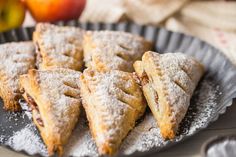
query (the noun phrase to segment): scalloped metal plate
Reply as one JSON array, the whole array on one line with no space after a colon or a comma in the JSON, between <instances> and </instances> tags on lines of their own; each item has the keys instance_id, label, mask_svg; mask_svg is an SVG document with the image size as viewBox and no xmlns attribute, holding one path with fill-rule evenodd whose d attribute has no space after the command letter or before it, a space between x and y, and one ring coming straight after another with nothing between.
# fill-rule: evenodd
<instances>
[{"instance_id":1,"label":"scalloped metal plate","mask_svg":"<svg viewBox=\"0 0 236 157\"><path fill-rule=\"evenodd\" d=\"M160 53L171 52L182 52L192 56L201 61L205 65L206 69L206 77L213 77L214 79L220 87L222 93L217 105L215 114L213 114L210 120L202 127L194 132L191 136L196 133L205 128L212 122L218 119L219 115L225 113L226 108L232 105L233 98L236 98L236 68L219 50L204 42L196 38L186 35L179 33L169 31L163 28L158 28L151 26L142 26L131 23L104 24L102 23L79 23L76 19L68 22L59 22L56 24L61 25L78 26L86 30L113 30L131 32L131 33L140 35L145 37L145 38L154 42L155 46L154 50ZM22 41L31 40L34 27L28 28L20 28L6 32L0 34L0 43L10 42L15 41ZM27 123L28 124L32 122L26 118L22 119L19 119L21 125L15 125L14 121L8 122L9 113L5 112L1 107L0 112L0 128L4 126L9 126L0 130L0 135L5 134L12 135L14 131L17 131L24 127ZM149 151L145 152L136 152L129 156L147 156L148 154L152 154L162 149L165 149L174 144L179 142L169 142L168 144L158 149L154 148ZM190 136L185 136L179 141L182 141ZM14 115L20 117L21 113ZM3 144L0 142L1 146Z\"/></svg>"}]
</instances>

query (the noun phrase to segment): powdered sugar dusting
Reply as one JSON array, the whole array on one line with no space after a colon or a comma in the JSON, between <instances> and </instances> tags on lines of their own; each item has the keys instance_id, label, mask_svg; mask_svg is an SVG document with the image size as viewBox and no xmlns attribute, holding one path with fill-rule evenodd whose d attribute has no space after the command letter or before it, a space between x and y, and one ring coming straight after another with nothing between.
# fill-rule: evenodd
<instances>
[{"instance_id":1,"label":"powdered sugar dusting","mask_svg":"<svg viewBox=\"0 0 236 157\"><path fill-rule=\"evenodd\" d=\"M34 68L35 57L33 56L35 55L34 50L34 46L32 42L10 42L12 43L1 44L0 47L0 71L1 75L0 80L1 91L0 94L3 99L5 102L4 106L11 110L19 107L17 103L17 101L19 98L20 93L19 91L20 87L19 82L19 76L27 73L29 69Z\"/></svg>"},{"instance_id":2,"label":"powdered sugar dusting","mask_svg":"<svg viewBox=\"0 0 236 157\"><path fill-rule=\"evenodd\" d=\"M164 141L161 136L160 131L160 130L157 126L157 124L154 118L150 112L147 114L142 122L136 126L134 130L132 130L128 136L124 141L122 145L121 149L124 154L131 154L136 151L146 151L155 146L160 147L167 143L167 141Z\"/></svg>"},{"instance_id":3,"label":"powdered sugar dusting","mask_svg":"<svg viewBox=\"0 0 236 157\"><path fill-rule=\"evenodd\" d=\"M133 35L129 33L124 32L108 31L98 31L90 32L90 31L86 33L84 43L84 60L87 67L91 66L96 69L100 71L101 69L101 65L98 64L102 64L102 68L103 70L107 70L116 69L123 71L129 71L129 72L133 71L133 64L135 60L140 59L144 52L149 50L153 48L151 48L151 43L147 41L143 38L142 37Z\"/></svg>"},{"instance_id":4,"label":"powdered sugar dusting","mask_svg":"<svg viewBox=\"0 0 236 157\"><path fill-rule=\"evenodd\" d=\"M20 98L19 103L21 106L21 108L24 112L24 116L27 116L30 120L32 117L32 113L27 103L22 99L21 100Z\"/></svg>"},{"instance_id":5,"label":"powdered sugar dusting","mask_svg":"<svg viewBox=\"0 0 236 157\"><path fill-rule=\"evenodd\" d=\"M171 53L157 54L159 53L149 51L144 54L142 59L142 63L145 70L149 78L152 78L153 73L152 69L147 66L149 62L153 62L155 66L156 70L154 73L159 73L160 79L155 79L149 84L154 84L154 88L160 88L164 92L158 92L159 98L164 96L166 101L171 105L172 116L172 120L178 124L179 124L185 115L186 111L190 104L190 100L197 85L199 81L203 74L203 66L192 57L187 56L186 54L180 53ZM164 110L160 104L159 109L160 111Z\"/></svg>"},{"instance_id":6,"label":"powdered sugar dusting","mask_svg":"<svg viewBox=\"0 0 236 157\"><path fill-rule=\"evenodd\" d=\"M217 104L217 98L221 95L220 91L219 86L210 79L204 78L194 93L189 109L184 119L181 124L181 127L177 136L173 141L164 141L160 135L160 131L156 124L156 122L149 110L144 117L129 134L125 139L122 144L120 149L120 153L125 154L131 154L136 151L147 151L154 147L158 150L166 146L171 143L181 141L185 137L191 135L201 128L207 125L211 118L214 113L215 115ZM85 114L81 114L78 124L65 148L65 156L74 156L78 157L87 156L98 156L97 149L95 144L91 136L85 116ZM32 130L33 124L28 124L21 130L15 133L7 140L9 145L14 149L19 150L25 149L29 154L38 153L44 156L46 155L45 152L42 152L41 148L45 148L39 138L38 134L33 134ZM24 140L17 142L8 142L14 139L24 139ZM26 138L27 133L33 142L29 145L29 140ZM21 133L24 137L18 137ZM0 140L4 137L0 136ZM24 142L28 145L23 145Z\"/></svg>"},{"instance_id":7,"label":"powdered sugar dusting","mask_svg":"<svg viewBox=\"0 0 236 157\"><path fill-rule=\"evenodd\" d=\"M36 129L34 125L33 124L29 124L24 127L26 128L21 129L21 130L14 133L12 137L11 136L5 144L11 146L14 150L19 151L25 151L29 154L32 155L36 154L40 154L43 156L47 156L47 154L46 149L39 136L38 137L36 133L35 135L35 129Z\"/></svg>"},{"instance_id":8,"label":"powdered sugar dusting","mask_svg":"<svg viewBox=\"0 0 236 157\"><path fill-rule=\"evenodd\" d=\"M129 134L125 139L122 144L120 149L121 153L128 155L133 153L136 151L143 151L141 152L147 151L156 146L156 149L160 149L169 144L173 142L178 142L183 138L192 134L199 129L208 124L208 123L215 111L215 108L217 104L217 97L222 94L219 91L219 86L213 82L205 78L200 84L200 85L195 92L191 104L195 105L190 105L189 110L186 116L181 125L181 127L177 137L172 141L164 141L161 136L160 131L158 127L154 118L150 112L146 113L145 117L144 117L143 121L136 125L136 126ZM68 152L68 155L82 156L86 154L86 155L91 156L98 155L95 149L95 144L93 149L81 149L85 147L80 145L83 143L93 143L91 140L91 136L88 132L88 128L81 129L79 126L80 129L76 128L81 131L74 133L79 136L74 135L72 136L77 137L77 140L78 143L74 142L74 146L72 142L70 147L74 148Z\"/></svg>"},{"instance_id":9,"label":"powdered sugar dusting","mask_svg":"<svg viewBox=\"0 0 236 157\"><path fill-rule=\"evenodd\" d=\"M123 143L122 150L125 154L131 154L136 151L146 151L156 146L156 149L160 149L166 145L173 142L177 142L181 140L181 139L194 133L199 129L207 125L215 111L217 104L217 97L222 94L219 91L219 86L209 80L203 80L197 90L195 92L191 104L195 105L190 105L189 109L184 119L181 124L181 128L180 129L177 137L172 141L164 141L161 137L160 131L156 124L156 122L151 113L147 114L142 122L136 126L134 130L128 136Z\"/></svg>"},{"instance_id":10,"label":"powdered sugar dusting","mask_svg":"<svg viewBox=\"0 0 236 157\"><path fill-rule=\"evenodd\" d=\"M69 141L65 149L65 156L94 156L92 157L98 156L97 148L96 147L95 143L92 139L91 136L85 115L83 114L86 112L82 111L82 113L79 119L79 122L76 128L73 132Z\"/></svg>"},{"instance_id":11,"label":"powdered sugar dusting","mask_svg":"<svg viewBox=\"0 0 236 157\"><path fill-rule=\"evenodd\" d=\"M188 123L191 123L191 125L188 131L188 134L192 134L198 129L206 125L212 117L213 114L215 113L217 105L217 99L221 94L219 85L217 85L212 82L208 82L205 80L204 80L201 85L200 89L195 92L195 96L193 100L195 105L190 106L188 114L187 113L186 117L182 123L188 124L186 121L190 121Z\"/></svg>"},{"instance_id":12,"label":"powdered sugar dusting","mask_svg":"<svg viewBox=\"0 0 236 157\"><path fill-rule=\"evenodd\" d=\"M83 35L84 31L82 29L74 27L60 27L55 25L42 23L40 23L36 25L35 35L36 34L33 38L34 42L38 44L40 55L38 53L39 59L41 54L41 56L42 62L39 62L39 68L42 69L49 69L57 67L66 68L77 70L80 70L82 66L82 45ZM50 60L50 62L47 61Z\"/></svg>"},{"instance_id":13,"label":"powdered sugar dusting","mask_svg":"<svg viewBox=\"0 0 236 157\"><path fill-rule=\"evenodd\" d=\"M111 148L115 150L121 141L132 128L135 124L136 119L145 111L144 97L142 95L141 89L132 77L133 75L129 73L114 70L107 73L100 73L91 69L86 69L83 74L83 78L84 78L81 82L81 94L83 101L84 107L87 113L87 117L92 117L91 120L93 130L96 143L100 146L108 143ZM129 115L132 115L132 118L129 118ZM108 129L103 129L104 128L110 128Z\"/></svg>"},{"instance_id":14,"label":"powdered sugar dusting","mask_svg":"<svg viewBox=\"0 0 236 157\"><path fill-rule=\"evenodd\" d=\"M6 145L17 151L24 151L31 155L38 154L42 155L43 156L47 156L47 153L46 148L41 139L35 126L29 119L31 119L32 115L29 110L28 106L24 101L20 100L18 101L21 105L23 111L21 112L13 113L15 112L2 112L4 117L3 121L6 122L7 126L1 123L0 126L1 133L0 138L0 145Z\"/></svg>"}]
</instances>

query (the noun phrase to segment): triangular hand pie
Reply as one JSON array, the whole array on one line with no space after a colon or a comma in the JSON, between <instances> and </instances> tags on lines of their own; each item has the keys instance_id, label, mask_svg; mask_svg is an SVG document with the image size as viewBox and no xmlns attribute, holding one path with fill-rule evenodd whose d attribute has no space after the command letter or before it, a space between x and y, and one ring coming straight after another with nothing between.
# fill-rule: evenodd
<instances>
[{"instance_id":1,"label":"triangular hand pie","mask_svg":"<svg viewBox=\"0 0 236 157\"><path fill-rule=\"evenodd\" d=\"M188 56L181 53L172 53L160 54L153 52L148 51L144 54L141 61L137 61L134 63L134 67L137 74L140 79L143 91L149 106L155 118L156 119L162 135L164 139L173 139L175 136L178 129L180 123L184 117L187 111L190 101L192 95L204 71L203 66L197 61L191 57Z\"/></svg>"},{"instance_id":2,"label":"triangular hand pie","mask_svg":"<svg viewBox=\"0 0 236 157\"><path fill-rule=\"evenodd\" d=\"M91 67L99 71L103 71L116 70L126 71L130 72L133 71L133 64L135 60L140 59L144 52L152 49L152 44L141 37L124 32L106 31L93 31L95 32L88 31L84 36L83 47L84 45L84 59L86 67Z\"/></svg>"},{"instance_id":3,"label":"triangular hand pie","mask_svg":"<svg viewBox=\"0 0 236 157\"><path fill-rule=\"evenodd\" d=\"M119 146L128 133L135 125L136 120L142 116L144 112L146 107L146 103L139 86L131 73L113 70L106 73L101 73L94 71L90 69L86 69L81 76L81 92L82 102L88 119L91 132L94 139L98 148L99 153L102 155L110 155L115 153L119 147Z\"/></svg>"},{"instance_id":4,"label":"triangular hand pie","mask_svg":"<svg viewBox=\"0 0 236 157\"><path fill-rule=\"evenodd\" d=\"M23 96L28 103L32 110L33 120L38 128L43 139L47 147L49 155L53 155L55 150L61 155L63 152L63 146L67 141L77 121L79 116L81 103L80 101L79 78L81 73L73 70L67 69L62 69L58 69L46 70L44 71L30 70L28 74L23 75L20 77L20 81L21 85L24 90Z\"/></svg>"},{"instance_id":5,"label":"triangular hand pie","mask_svg":"<svg viewBox=\"0 0 236 157\"><path fill-rule=\"evenodd\" d=\"M55 68L67 68L75 70L81 70L83 63L83 53L82 44L84 31L79 28L71 27L67 26L58 26L50 24L40 23L36 25L36 29L34 33L33 34L33 40L36 45L37 49L38 68L41 70L45 70Z\"/></svg>"},{"instance_id":6,"label":"triangular hand pie","mask_svg":"<svg viewBox=\"0 0 236 157\"><path fill-rule=\"evenodd\" d=\"M35 64L35 51L34 46L32 42L19 42L17 43L8 43L0 45L0 95L4 102L4 108L8 110L15 111L19 111L21 108L18 101L21 97L19 81L19 76L27 73L29 69L34 68Z\"/></svg>"}]
</instances>

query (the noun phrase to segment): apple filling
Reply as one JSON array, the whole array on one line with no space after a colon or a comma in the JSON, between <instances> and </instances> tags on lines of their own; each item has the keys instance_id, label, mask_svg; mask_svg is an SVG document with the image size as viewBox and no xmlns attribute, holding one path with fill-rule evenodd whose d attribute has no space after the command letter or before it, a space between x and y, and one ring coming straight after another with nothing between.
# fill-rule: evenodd
<instances>
[{"instance_id":1,"label":"apple filling","mask_svg":"<svg viewBox=\"0 0 236 157\"><path fill-rule=\"evenodd\" d=\"M36 42L35 46L36 48L36 65L39 69L39 64L43 63L42 62L42 56L40 52L40 48L38 43Z\"/></svg>"},{"instance_id":2,"label":"apple filling","mask_svg":"<svg viewBox=\"0 0 236 157\"><path fill-rule=\"evenodd\" d=\"M152 99L152 104L154 105L155 103L156 108L159 109L159 98L158 94L154 88L152 87L152 83L150 83L154 80L153 79L148 77L147 73L144 71L143 70L141 77L140 76L141 84L142 86L146 86L146 88L148 88L150 92L150 99Z\"/></svg>"},{"instance_id":3,"label":"apple filling","mask_svg":"<svg viewBox=\"0 0 236 157\"><path fill-rule=\"evenodd\" d=\"M155 101L158 107L159 103L158 101L159 99L157 92L155 90L154 93Z\"/></svg>"},{"instance_id":4,"label":"apple filling","mask_svg":"<svg viewBox=\"0 0 236 157\"><path fill-rule=\"evenodd\" d=\"M152 86L152 84L149 85L150 92L152 96L151 97L153 100L153 104L155 104L157 110L158 108L159 110L159 97L157 92Z\"/></svg>"},{"instance_id":5,"label":"apple filling","mask_svg":"<svg viewBox=\"0 0 236 157\"><path fill-rule=\"evenodd\" d=\"M149 83L149 79L146 73L147 72L143 72L140 78L141 82L141 85L144 86Z\"/></svg>"},{"instance_id":6,"label":"apple filling","mask_svg":"<svg viewBox=\"0 0 236 157\"><path fill-rule=\"evenodd\" d=\"M34 111L34 114L33 115L38 124L42 127L44 127L44 124L42 119L41 118L40 112L39 111L38 106L34 99L28 94L26 93L27 100L26 100L28 103L32 111Z\"/></svg>"}]
</instances>

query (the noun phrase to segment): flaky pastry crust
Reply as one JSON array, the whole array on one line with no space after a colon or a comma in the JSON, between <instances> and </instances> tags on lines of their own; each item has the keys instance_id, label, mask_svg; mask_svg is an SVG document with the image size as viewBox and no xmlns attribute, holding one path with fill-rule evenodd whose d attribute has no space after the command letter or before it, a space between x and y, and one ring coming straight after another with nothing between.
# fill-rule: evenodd
<instances>
[{"instance_id":1,"label":"flaky pastry crust","mask_svg":"<svg viewBox=\"0 0 236 157\"><path fill-rule=\"evenodd\" d=\"M21 97L19 81L19 76L27 73L29 69L34 68L35 64L35 50L34 46L32 42L11 42L13 43L8 43L0 45L0 97L3 99L4 103L4 108L7 110L13 111L17 111L21 110L21 108L18 101Z\"/></svg>"},{"instance_id":2,"label":"flaky pastry crust","mask_svg":"<svg viewBox=\"0 0 236 157\"><path fill-rule=\"evenodd\" d=\"M30 70L27 74L21 76L20 79L21 86L24 91L24 97L30 106L32 110L33 116L33 120L39 130L43 140L47 147L49 155L53 155L56 150L61 156L63 152L63 147L68 140L74 127L77 122L79 116L81 103L80 99L79 78L81 73L73 70L67 69L54 69L42 71L38 71L34 69Z\"/></svg>"},{"instance_id":3,"label":"flaky pastry crust","mask_svg":"<svg viewBox=\"0 0 236 157\"><path fill-rule=\"evenodd\" d=\"M204 71L203 65L193 58L188 56L181 53L172 53L158 54L158 53L149 51L144 54L141 61L136 61L134 64L134 68L140 80L142 86L143 92L145 96L149 106L155 118L156 119L162 135L164 139L173 139L175 136L180 124L186 113L193 93Z\"/></svg>"},{"instance_id":4,"label":"flaky pastry crust","mask_svg":"<svg viewBox=\"0 0 236 157\"><path fill-rule=\"evenodd\" d=\"M144 114L146 103L139 86L134 79L133 74L125 72L114 70L110 71L106 73L102 73L95 71L91 69L86 69L81 76L80 80L81 82L81 92L82 102L85 109L89 124L92 135L96 143L98 150L101 155L111 155L115 153L119 147L119 146L128 133L135 125L136 120Z\"/></svg>"},{"instance_id":5,"label":"flaky pastry crust","mask_svg":"<svg viewBox=\"0 0 236 157\"><path fill-rule=\"evenodd\" d=\"M65 26L58 26L50 24L44 23L40 23L36 25L36 28L33 34L33 40L37 48L37 60L38 60L37 64L39 69L42 70L46 70L54 68L67 68L75 70L82 70L83 62L83 51L82 44L84 31L82 29L73 27Z\"/></svg>"},{"instance_id":6,"label":"flaky pastry crust","mask_svg":"<svg viewBox=\"0 0 236 157\"><path fill-rule=\"evenodd\" d=\"M86 67L91 67L101 72L112 70L119 70L123 71L132 72L133 70L133 64L135 60L140 59L144 52L152 49L152 43L139 36L133 35L129 33L124 32L112 31L93 31L95 32L88 31L84 36L83 46L84 48L84 59Z\"/></svg>"}]
</instances>

